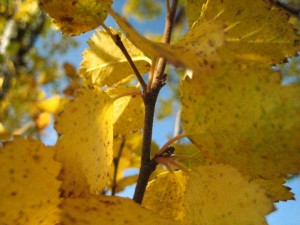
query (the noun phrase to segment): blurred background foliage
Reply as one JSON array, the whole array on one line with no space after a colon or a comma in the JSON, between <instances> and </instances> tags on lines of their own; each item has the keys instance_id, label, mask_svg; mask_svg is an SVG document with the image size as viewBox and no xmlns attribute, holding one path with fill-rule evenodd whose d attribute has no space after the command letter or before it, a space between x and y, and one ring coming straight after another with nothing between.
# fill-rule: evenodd
<instances>
[{"instance_id":1,"label":"blurred background foliage","mask_svg":"<svg viewBox=\"0 0 300 225\"><path fill-rule=\"evenodd\" d=\"M56 29L49 19L40 9L38 5L38 0L1 0L0 7L0 119L0 139L4 140L8 139L13 135L30 135L39 139L44 130L52 122L52 113L56 114L62 97L72 97L76 89L80 84L76 69L80 65L73 65L64 61L59 61L57 55L63 55L75 48L80 44L74 38L61 34ZM131 17L136 20L146 22L164 15L164 0L147 1L135 0L129 0L124 2L121 8L123 13L127 18ZM175 103L169 104L171 99L174 100L179 98L175 88L179 81L178 76L170 76L168 86L171 91L166 100L161 100L158 105L159 109L157 114L159 119L164 118L171 114ZM174 34L174 40L182 35L186 29L184 17L184 1L181 0L179 6ZM161 36L148 33L149 38L161 41ZM168 71L170 74L176 72L169 68Z\"/></svg>"},{"instance_id":2,"label":"blurred background foliage","mask_svg":"<svg viewBox=\"0 0 300 225\"><path fill-rule=\"evenodd\" d=\"M63 90L60 87L63 80L71 83L72 77L68 76L68 72L74 66L66 64L68 68L64 69L64 62L59 62L55 56L58 54L63 54L69 49L77 46L77 44L73 39L63 35L59 35L47 17L39 8L37 0L1 0L0 9L0 36L1 40L0 45L0 138L3 139L9 138L11 134L18 134L31 135L38 138L43 129L50 123L51 116L49 111L46 111L38 106L42 100L55 94L63 94Z\"/></svg>"}]
</instances>

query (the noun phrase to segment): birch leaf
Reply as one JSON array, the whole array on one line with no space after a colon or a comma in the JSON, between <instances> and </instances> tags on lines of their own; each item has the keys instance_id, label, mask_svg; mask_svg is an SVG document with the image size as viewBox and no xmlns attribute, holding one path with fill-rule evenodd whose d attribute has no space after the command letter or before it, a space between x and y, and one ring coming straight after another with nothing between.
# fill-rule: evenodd
<instances>
[{"instance_id":1,"label":"birch leaf","mask_svg":"<svg viewBox=\"0 0 300 225\"><path fill-rule=\"evenodd\" d=\"M181 171L177 172L173 173L166 172L159 175L150 182L147 186L146 192L143 201L142 206L155 212L159 215L163 217L169 218L173 218L176 220L182 220L184 217L184 211L183 204L185 191L185 187L188 179L188 176Z\"/></svg>"},{"instance_id":2,"label":"birch leaf","mask_svg":"<svg viewBox=\"0 0 300 225\"><path fill-rule=\"evenodd\" d=\"M103 6L108 7L112 4L112 0L66 0L62 1L58 0L40 0L40 4L41 8L47 12L53 19L54 24L63 32L67 34L74 35L78 35L96 28L103 23L107 16L106 11Z\"/></svg>"},{"instance_id":3,"label":"birch leaf","mask_svg":"<svg viewBox=\"0 0 300 225\"><path fill-rule=\"evenodd\" d=\"M63 181L62 188L64 196L75 196L84 195L88 193L97 194L105 187L108 181L110 167L112 162L113 146L113 105L109 96L96 87L89 89L81 89L74 101L65 105L65 109L58 119L56 126L57 130L61 135L56 146L57 150L57 159L63 163L63 170L60 176Z\"/></svg>"},{"instance_id":4,"label":"birch leaf","mask_svg":"<svg viewBox=\"0 0 300 225\"><path fill-rule=\"evenodd\" d=\"M144 124L144 110L145 112L143 100L141 96L133 95L128 95L130 96L125 96L118 99L114 101L114 136L121 135L125 135L130 132L134 132L138 131L142 129ZM133 87L124 87L118 86L120 87L109 89L107 93L113 98L126 94L131 93L141 93L139 88ZM126 126L123 125L126 124Z\"/></svg>"},{"instance_id":5,"label":"birch leaf","mask_svg":"<svg viewBox=\"0 0 300 225\"><path fill-rule=\"evenodd\" d=\"M225 47L220 49L219 53L227 60L232 60L230 56L243 60L258 62L260 63L265 62L269 64L278 63L287 57L292 56L299 50L300 39L293 26L289 21L290 16L282 9L274 6L272 1L253 0L250 5L248 0L234 1L236 0L202 0L198 1L188 0L188 12L193 12L191 20L199 19L194 16L201 14L200 21L213 20L221 22L227 26L226 39L227 43Z\"/></svg>"},{"instance_id":6,"label":"birch leaf","mask_svg":"<svg viewBox=\"0 0 300 225\"><path fill-rule=\"evenodd\" d=\"M141 224L149 225L158 224L171 225L175 225L179 224L173 220L169 219L160 218L159 215L148 210L135 203L130 199L118 197L98 196L91 196L84 198L71 198L64 201L62 205L63 214L62 217L62 224L67 225L80 225L103 224L116 225Z\"/></svg>"},{"instance_id":7,"label":"birch leaf","mask_svg":"<svg viewBox=\"0 0 300 225\"><path fill-rule=\"evenodd\" d=\"M6 142L0 150L0 178L1 176L0 189L1 193L0 198L0 224L26 224L31 225L42 224L40 225L57 224L59 221L59 212L58 205L62 202L59 198L59 190L61 182L56 179L61 168L61 164L54 160L54 153L53 148L44 146L43 144L30 138L26 139L16 136L12 142Z\"/></svg>"},{"instance_id":8,"label":"birch leaf","mask_svg":"<svg viewBox=\"0 0 300 225\"><path fill-rule=\"evenodd\" d=\"M273 210L273 205L258 184L251 182L240 174L237 170L229 166L221 165L212 165L199 167L192 170L186 188L186 197L184 202L187 224L192 225L214 225L218 224L227 225L237 224L242 225L265 225L267 224L264 217Z\"/></svg>"},{"instance_id":9,"label":"birch leaf","mask_svg":"<svg viewBox=\"0 0 300 225\"><path fill-rule=\"evenodd\" d=\"M299 87L295 85L282 86L279 74L264 67L241 66L237 64L223 64L216 68L215 73L210 76L195 76L191 79L186 79L183 83L182 89L183 119L183 124L185 131L205 156L216 161L232 165L243 173L248 174L254 178L272 179L286 176L288 174L297 174L300 169L300 154L299 150L300 146L298 140L300 136L300 105L299 101L300 91Z\"/></svg>"},{"instance_id":10,"label":"birch leaf","mask_svg":"<svg viewBox=\"0 0 300 225\"><path fill-rule=\"evenodd\" d=\"M83 77L88 83L92 84L96 84L100 86L104 86L106 85L111 86L126 80L134 74L132 69L120 49L116 45L110 36L105 31L97 30L97 33L88 41L89 49L86 49L83 53L83 60L79 71L79 75ZM148 58L138 49L126 38L121 34L119 34L122 41L125 47L138 69L141 74L148 72L150 69L151 60ZM119 33L112 29L111 29L112 33Z\"/></svg>"},{"instance_id":11,"label":"birch leaf","mask_svg":"<svg viewBox=\"0 0 300 225\"><path fill-rule=\"evenodd\" d=\"M126 34L129 40L142 51L147 55L154 58L163 57L169 60L169 62L177 66L184 66L197 71L210 70L214 62L219 61L215 51L216 49L224 44L224 32L222 23L217 23L213 21L206 21L197 23L193 27L181 40L176 43L171 45L167 44L153 42L145 38L132 28L128 22L111 9L107 9L112 17L116 20L119 25Z\"/></svg>"}]
</instances>

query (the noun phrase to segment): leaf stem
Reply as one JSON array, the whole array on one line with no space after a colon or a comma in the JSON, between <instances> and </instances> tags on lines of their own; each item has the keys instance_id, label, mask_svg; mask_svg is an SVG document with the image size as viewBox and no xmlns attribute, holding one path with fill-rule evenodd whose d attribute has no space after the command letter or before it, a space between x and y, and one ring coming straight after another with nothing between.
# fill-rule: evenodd
<instances>
[{"instance_id":1,"label":"leaf stem","mask_svg":"<svg viewBox=\"0 0 300 225\"><path fill-rule=\"evenodd\" d=\"M118 155L116 159L115 157L113 161L114 165L114 171L113 180L112 191L111 196L114 196L116 191L117 183L117 176L119 164L120 159L125 145L125 141L126 141L125 137L122 137L122 141L120 146L119 149Z\"/></svg>"},{"instance_id":2,"label":"leaf stem","mask_svg":"<svg viewBox=\"0 0 300 225\"><path fill-rule=\"evenodd\" d=\"M139 72L136 66L128 52L121 39L119 35L117 34L113 34L109 28L104 24L102 24L102 26L106 32L110 35L112 39L122 52L125 57L133 70L138 80L141 85L144 92L146 92L147 88L147 85Z\"/></svg>"},{"instance_id":3,"label":"leaf stem","mask_svg":"<svg viewBox=\"0 0 300 225\"><path fill-rule=\"evenodd\" d=\"M162 155L171 144L180 139L187 136L185 135L187 134L180 134L176 136L167 141L163 146L156 154L157 155Z\"/></svg>"}]
</instances>

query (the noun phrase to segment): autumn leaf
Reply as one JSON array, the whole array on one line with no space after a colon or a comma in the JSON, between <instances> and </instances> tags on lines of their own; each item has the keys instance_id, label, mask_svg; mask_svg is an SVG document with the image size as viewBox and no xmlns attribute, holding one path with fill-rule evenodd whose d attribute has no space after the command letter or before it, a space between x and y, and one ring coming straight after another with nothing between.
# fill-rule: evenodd
<instances>
[{"instance_id":1,"label":"autumn leaf","mask_svg":"<svg viewBox=\"0 0 300 225\"><path fill-rule=\"evenodd\" d=\"M36 103L36 106L39 110L51 113L56 113L61 109L63 102L63 100L61 96L59 95L55 95L50 98L42 100Z\"/></svg>"},{"instance_id":2,"label":"autumn leaf","mask_svg":"<svg viewBox=\"0 0 300 225\"><path fill-rule=\"evenodd\" d=\"M8 142L4 143L4 147L0 149L0 178L1 176L0 189L1 193L0 198L0 224L25 224L32 225L41 224L45 225L50 224L55 224L59 222L59 212L58 205L62 202L59 198L59 190L61 182L56 179L61 168L61 164L54 160L54 149L51 147L45 147L42 143L31 138L26 139L15 136L13 142Z\"/></svg>"},{"instance_id":3,"label":"autumn leaf","mask_svg":"<svg viewBox=\"0 0 300 225\"><path fill-rule=\"evenodd\" d=\"M88 196L84 198L70 198L65 200L61 206L63 211L62 218L62 224L67 225L81 225L102 224L105 220L105 224L114 225L140 224L151 225L155 224L174 225L179 225L177 222L171 219L166 219L162 218L158 215L140 206L139 204L135 203L130 199L118 197L98 196Z\"/></svg>"},{"instance_id":4,"label":"autumn leaf","mask_svg":"<svg viewBox=\"0 0 300 225\"><path fill-rule=\"evenodd\" d=\"M251 224L256 225L265 225L267 224L264 217L274 209L272 203L265 194L264 190L257 184L249 181L248 178L243 177L237 170L229 166L221 165L212 165L195 168L191 171L186 188L186 195L184 203L187 225L217 225L215 224L230 225L234 224L243 225L247 225Z\"/></svg>"},{"instance_id":5,"label":"autumn leaf","mask_svg":"<svg viewBox=\"0 0 300 225\"><path fill-rule=\"evenodd\" d=\"M252 61L256 63L263 63L272 64L281 62L285 58L293 55L299 50L300 38L296 33L293 25L289 23L290 16L284 10L277 7L270 1L255 0L250 3L246 0L237 1L233 0L202 0L196 1L192 0L188 0L187 10L191 16L189 18L191 23L198 20L197 15L200 15L200 21L213 20L221 22L227 26L226 33L226 45L217 52L222 55L222 59L231 61L233 57L243 61Z\"/></svg>"},{"instance_id":6,"label":"autumn leaf","mask_svg":"<svg viewBox=\"0 0 300 225\"><path fill-rule=\"evenodd\" d=\"M98 88L89 88L85 89L81 89L77 95L75 100L65 105L65 110L60 116L57 121L56 128L60 136L56 145L57 153L56 158L63 163L63 169L60 178L63 181L62 188L64 196L75 196L84 195L88 193L96 194L102 191L108 181L110 167L112 162L113 122L113 106L111 98Z\"/></svg>"},{"instance_id":7,"label":"autumn leaf","mask_svg":"<svg viewBox=\"0 0 300 225\"><path fill-rule=\"evenodd\" d=\"M171 63L176 66L184 66L197 71L209 70L213 66L214 62L218 61L218 57L216 53L216 49L224 44L224 30L222 24L214 21L207 21L196 23L184 37L176 43L171 45L167 44L153 42L142 36L130 26L131 25L115 12L111 9L107 9L110 14L117 22L122 29L126 34L129 40L142 51L147 55L155 58L164 57Z\"/></svg>"},{"instance_id":8,"label":"autumn leaf","mask_svg":"<svg viewBox=\"0 0 300 225\"><path fill-rule=\"evenodd\" d=\"M183 205L186 184L188 180L188 176L181 171L172 173L166 172L162 173L152 180L147 186L146 192L143 201L142 206L154 212L163 217L169 218L173 218L176 220L181 220L185 217Z\"/></svg>"},{"instance_id":9,"label":"autumn leaf","mask_svg":"<svg viewBox=\"0 0 300 225\"><path fill-rule=\"evenodd\" d=\"M218 162L229 164L239 169L242 173L247 174L254 178L275 179L291 174L297 174L300 168L299 160L300 156L298 139L300 134L300 121L299 117L300 107L299 101L300 91L298 85L281 85L281 80L279 74L266 67L252 66L241 66L237 63L219 65L211 76L195 76L185 79L182 83L182 100L183 108L182 115L184 128L189 137L198 147L205 156Z\"/></svg>"},{"instance_id":10,"label":"autumn leaf","mask_svg":"<svg viewBox=\"0 0 300 225\"><path fill-rule=\"evenodd\" d=\"M134 73L127 60L121 51L116 45L108 33L104 31L98 30L88 42L90 49L86 49L83 53L83 60L79 71L79 75L83 77L88 83L92 84L96 84L102 86L108 85L109 86L128 80ZM122 41L125 47L139 71L142 74L148 72L150 69L151 60L148 58L127 39L121 34L119 34ZM118 32L112 29L111 28L111 32L118 33Z\"/></svg>"},{"instance_id":11,"label":"autumn leaf","mask_svg":"<svg viewBox=\"0 0 300 225\"><path fill-rule=\"evenodd\" d=\"M72 35L78 35L80 34L96 28L102 24L106 18L107 14L103 6L108 7L112 4L112 0L103 0L99 1L95 0L67 0L63 1L57 0L40 0L39 3L42 9L46 11L53 19L53 21L62 32Z\"/></svg>"},{"instance_id":12,"label":"autumn leaf","mask_svg":"<svg viewBox=\"0 0 300 225\"><path fill-rule=\"evenodd\" d=\"M144 122L144 112L145 112L143 100L141 96L140 88L134 87L130 87L120 86L116 88L110 88L107 92L109 96L113 98L118 98L114 102L114 136L123 135L123 136L131 132L135 132L139 131L143 128ZM124 124L128 124L125 127ZM123 96L129 94L128 96ZM122 95L123 97L118 97Z\"/></svg>"}]
</instances>

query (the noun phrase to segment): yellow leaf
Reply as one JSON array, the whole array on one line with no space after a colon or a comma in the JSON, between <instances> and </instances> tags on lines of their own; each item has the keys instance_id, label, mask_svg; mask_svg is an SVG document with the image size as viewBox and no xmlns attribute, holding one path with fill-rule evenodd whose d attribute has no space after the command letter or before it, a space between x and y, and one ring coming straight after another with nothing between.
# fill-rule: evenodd
<instances>
[{"instance_id":1,"label":"yellow leaf","mask_svg":"<svg viewBox=\"0 0 300 225\"><path fill-rule=\"evenodd\" d=\"M294 200L294 194L291 192L289 191L292 190L288 187L284 185L286 181L284 180L286 179L280 178L276 179L268 180L262 178L254 179L255 183L257 183L266 190L266 193L270 199L274 202L290 200Z\"/></svg>"},{"instance_id":2,"label":"yellow leaf","mask_svg":"<svg viewBox=\"0 0 300 225\"><path fill-rule=\"evenodd\" d=\"M38 0L24 0L26 1L22 1L22 3L17 2L17 4L19 3L18 7L15 8L19 8L18 9L14 15L14 19L21 22L26 23L30 23L34 18L38 12L39 10L38 4ZM7 3L10 4L12 3Z\"/></svg>"},{"instance_id":3,"label":"yellow leaf","mask_svg":"<svg viewBox=\"0 0 300 225\"><path fill-rule=\"evenodd\" d=\"M273 206L271 202L267 197L262 189L255 183L251 182L246 178L241 175L238 171L231 167L223 165L210 165L196 168L192 170L186 187L186 197L184 202L187 224L192 225L217 225L215 224L230 225L234 224L243 225L266 225L265 216L273 210Z\"/></svg>"},{"instance_id":4,"label":"yellow leaf","mask_svg":"<svg viewBox=\"0 0 300 225\"><path fill-rule=\"evenodd\" d=\"M300 104L299 100L300 90L298 86L288 85L282 86L278 72L272 72L269 68L256 66L241 66L235 63L219 65L211 76L195 76L191 79L186 79L182 86L182 100L183 108L182 115L184 128L190 139L196 144L203 154L213 160L231 165L254 178L272 179L282 177L288 174L297 174L300 170L300 145L299 141L300 131Z\"/></svg>"},{"instance_id":5,"label":"yellow leaf","mask_svg":"<svg viewBox=\"0 0 300 225\"><path fill-rule=\"evenodd\" d=\"M163 57L167 58L169 62L177 66L184 66L197 71L211 69L213 63L217 61L218 57L216 53L216 49L224 44L224 33L222 23L218 23L214 21L205 21L197 23L191 29L183 38L173 45L153 42L143 37L128 24L124 19L111 9L108 9L109 12L126 34L129 40L146 54L154 58Z\"/></svg>"},{"instance_id":6,"label":"yellow leaf","mask_svg":"<svg viewBox=\"0 0 300 225\"><path fill-rule=\"evenodd\" d=\"M129 76L135 75L133 71L122 52L116 45L110 36L104 31L98 30L88 42L90 48L85 50L83 53L83 60L79 71L79 75L85 78L88 83L95 84L102 86L106 85L111 86L117 83L123 82L128 79ZM128 52L138 69L141 74L148 72L150 68L151 60L148 58L127 39L120 33L120 37L124 45ZM112 33L118 33L112 29L111 29Z\"/></svg>"},{"instance_id":7,"label":"yellow leaf","mask_svg":"<svg viewBox=\"0 0 300 225\"><path fill-rule=\"evenodd\" d=\"M126 187L125 184L129 185L129 183L132 184L133 180L129 178L127 179L124 178L124 170L131 168L140 168L140 153L141 149L142 137L141 133L134 133L121 137L119 136L114 138L113 143L113 152L114 162L111 167L111 187L116 184L116 191ZM116 167L116 163L118 163L117 166L118 171L115 171ZM114 178L115 180L116 183L114 185Z\"/></svg>"},{"instance_id":8,"label":"yellow leaf","mask_svg":"<svg viewBox=\"0 0 300 225\"><path fill-rule=\"evenodd\" d=\"M125 135L132 131L133 132L138 131L142 129L144 124L144 110L145 112L143 100L141 96L135 96L125 96L118 99L114 101L114 136L121 135ZM133 87L128 87L120 86L118 87L109 89L107 93L113 98L116 96L121 96L128 93L141 93L139 88ZM126 124L126 126L123 125Z\"/></svg>"},{"instance_id":9,"label":"yellow leaf","mask_svg":"<svg viewBox=\"0 0 300 225\"><path fill-rule=\"evenodd\" d=\"M11 137L11 133L7 130L1 122L0 123L0 141L3 140L7 140Z\"/></svg>"},{"instance_id":10,"label":"yellow leaf","mask_svg":"<svg viewBox=\"0 0 300 225\"><path fill-rule=\"evenodd\" d=\"M181 171L172 173L166 172L159 175L150 182L147 186L146 192L143 201L142 206L155 212L162 217L173 218L176 220L182 220L184 217L184 209L183 204L186 184L188 179L187 175Z\"/></svg>"},{"instance_id":11,"label":"yellow leaf","mask_svg":"<svg viewBox=\"0 0 300 225\"><path fill-rule=\"evenodd\" d=\"M112 4L112 0L66 0L62 1L58 0L40 0L40 5L53 19L53 21L62 32L72 35L78 35L80 34L96 28L103 23L106 18L107 14L103 7L108 7Z\"/></svg>"},{"instance_id":12,"label":"yellow leaf","mask_svg":"<svg viewBox=\"0 0 300 225\"><path fill-rule=\"evenodd\" d=\"M44 100L42 100L36 103L36 105L39 110L51 113L57 113L61 107L62 105L62 99L60 95L56 95L52 97Z\"/></svg>"},{"instance_id":13,"label":"yellow leaf","mask_svg":"<svg viewBox=\"0 0 300 225\"><path fill-rule=\"evenodd\" d=\"M132 176L127 176L123 178L119 179L116 185L115 192L117 193L122 191L127 187L136 183L138 178L138 175L130 175Z\"/></svg>"},{"instance_id":14,"label":"yellow leaf","mask_svg":"<svg viewBox=\"0 0 300 225\"><path fill-rule=\"evenodd\" d=\"M62 218L62 224L67 225L94 225L98 224L119 225L137 224L150 225L158 224L169 225L180 225L173 220L161 218L156 214L146 209L135 203L131 200L126 198L115 197L101 196L90 196L83 198L74 198L66 199L61 206L63 211Z\"/></svg>"},{"instance_id":15,"label":"yellow leaf","mask_svg":"<svg viewBox=\"0 0 300 225\"><path fill-rule=\"evenodd\" d=\"M293 56L300 48L300 38L296 33L292 24L288 23L290 16L282 9L274 6L274 4L270 1L253 0L250 5L248 0L243 0L239 1L233 0L200 0L196 3L197 1L189 0L188 8L188 12L193 11L193 15L201 14L201 20L210 20L214 19L223 23L228 27L226 34L226 46L220 50L220 52L225 60L233 60L228 55L232 55L238 59L257 62L265 62L271 64L278 63L288 56ZM201 6L203 3L203 11ZM196 19L194 15L192 19Z\"/></svg>"},{"instance_id":16,"label":"yellow leaf","mask_svg":"<svg viewBox=\"0 0 300 225\"><path fill-rule=\"evenodd\" d=\"M47 127L50 123L51 121L51 117L50 113L46 112L43 112L39 114L38 115L35 119L35 123L36 127L40 130L42 130Z\"/></svg>"},{"instance_id":17,"label":"yellow leaf","mask_svg":"<svg viewBox=\"0 0 300 225\"><path fill-rule=\"evenodd\" d=\"M88 89L81 89L74 101L65 105L65 109L58 119L56 126L57 131L61 135L56 146L57 150L57 159L63 163L63 171L60 177L63 181L62 186L64 196L68 196L72 195L76 196L83 195L87 193L97 194L105 187L108 181L109 173L112 160L113 126L113 105L110 97L98 88L92 88Z\"/></svg>"},{"instance_id":18,"label":"yellow leaf","mask_svg":"<svg viewBox=\"0 0 300 225\"><path fill-rule=\"evenodd\" d=\"M1 176L0 189L1 193L0 198L0 224L25 224L32 225L41 224L45 225L52 224L57 224L59 221L59 212L58 205L60 204L59 193L60 182L56 179L62 166L58 162L54 161L54 153L53 148L46 147L41 143L32 139L26 139L19 137L15 137L14 141L5 143L3 148L0 149L0 178Z\"/></svg>"}]
</instances>

